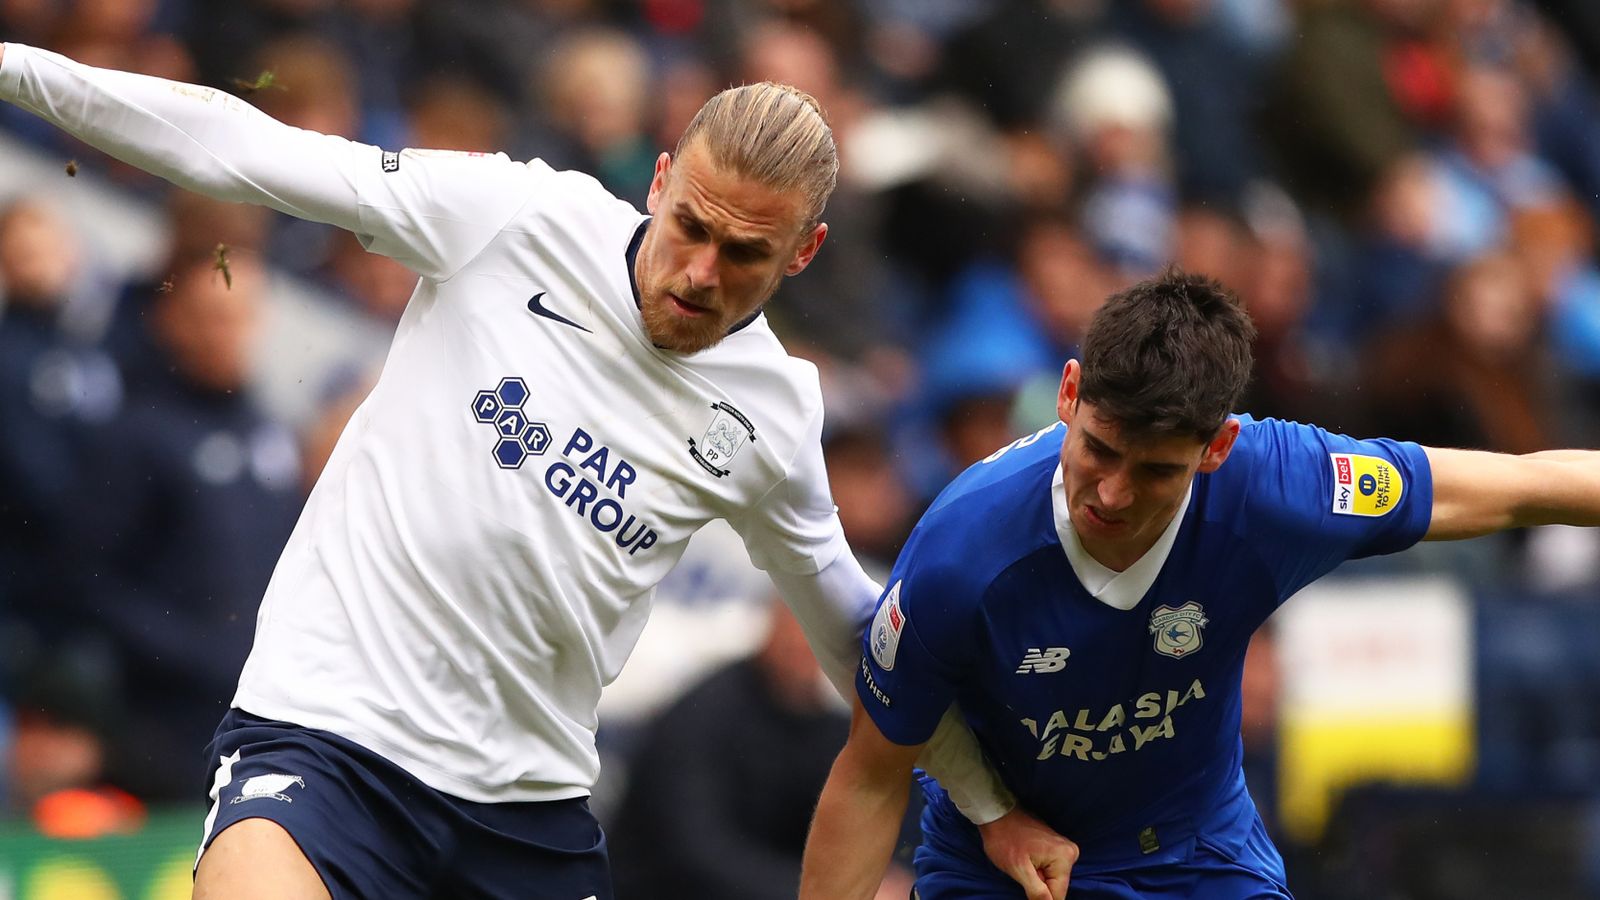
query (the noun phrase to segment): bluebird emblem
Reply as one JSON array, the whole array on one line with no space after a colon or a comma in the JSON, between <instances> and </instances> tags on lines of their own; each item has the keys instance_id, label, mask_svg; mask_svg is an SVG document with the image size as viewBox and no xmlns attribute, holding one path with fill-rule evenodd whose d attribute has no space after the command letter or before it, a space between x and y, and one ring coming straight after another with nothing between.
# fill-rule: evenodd
<instances>
[{"instance_id":1,"label":"bluebird emblem","mask_svg":"<svg viewBox=\"0 0 1600 900\"><path fill-rule=\"evenodd\" d=\"M1154 649L1158 652L1173 658L1184 658L1199 650L1203 643L1202 629L1208 622L1201 605L1194 601L1188 601L1179 607L1159 606L1152 613L1149 626L1150 633L1154 635Z\"/></svg>"}]
</instances>

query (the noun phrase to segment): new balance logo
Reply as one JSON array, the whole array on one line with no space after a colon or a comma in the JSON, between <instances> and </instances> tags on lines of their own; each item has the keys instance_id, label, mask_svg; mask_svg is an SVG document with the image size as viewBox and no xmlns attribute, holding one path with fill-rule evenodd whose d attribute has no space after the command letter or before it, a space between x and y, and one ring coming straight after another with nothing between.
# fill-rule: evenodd
<instances>
[{"instance_id":1,"label":"new balance logo","mask_svg":"<svg viewBox=\"0 0 1600 900\"><path fill-rule=\"evenodd\" d=\"M547 292L539 292L529 300L527 306L531 313L568 325L586 333L592 333L589 329L547 308L542 302Z\"/></svg>"},{"instance_id":2,"label":"new balance logo","mask_svg":"<svg viewBox=\"0 0 1600 900\"><path fill-rule=\"evenodd\" d=\"M1052 647L1043 649L1033 648L1028 649L1015 674L1050 673L1062 671L1071 651L1065 647Z\"/></svg>"}]
</instances>

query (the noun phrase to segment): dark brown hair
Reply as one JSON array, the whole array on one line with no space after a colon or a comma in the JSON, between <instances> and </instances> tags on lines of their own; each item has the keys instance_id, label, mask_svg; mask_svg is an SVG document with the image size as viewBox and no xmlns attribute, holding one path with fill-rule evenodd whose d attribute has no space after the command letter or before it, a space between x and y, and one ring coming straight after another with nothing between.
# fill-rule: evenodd
<instances>
[{"instance_id":1,"label":"dark brown hair","mask_svg":"<svg viewBox=\"0 0 1600 900\"><path fill-rule=\"evenodd\" d=\"M1190 434L1208 442L1233 411L1250 378L1255 327L1236 296L1213 279L1172 268L1110 297L1094 316L1082 345L1081 400L1135 435L1154 436Z\"/></svg>"}]
</instances>

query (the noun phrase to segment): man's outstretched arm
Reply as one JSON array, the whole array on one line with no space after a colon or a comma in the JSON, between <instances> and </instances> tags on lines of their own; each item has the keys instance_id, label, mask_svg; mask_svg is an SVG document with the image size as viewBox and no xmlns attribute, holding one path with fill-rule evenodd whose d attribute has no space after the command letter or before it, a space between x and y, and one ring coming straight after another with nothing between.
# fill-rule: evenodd
<instances>
[{"instance_id":1,"label":"man's outstretched arm","mask_svg":"<svg viewBox=\"0 0 1600 900\"><path fill-rule=\"evenodd\" d=\"M389 254L425 276L446 277L482 249L520 204L525 192L509 189L508 180L528 177L528 168L501 158L400 158L376 147L283 125L237 97L216 89L84 65L58 54L16 43L0 47L0 98L32 113L110 155L185 188L223 200L263 205L293 216L338 226L360 235L373 251Z\"/></svg>"},{"instance_id":2,"label":"man's outstretched arm","mask_svg":"<svg viewBox=\"0 0 1600 900\"><path fill-rule=\"evenodd\" d=\"M871 900L890 862L908 800L913 766L922 746L899 746L885 738L857 700L853 705L851 730L822 791L805 848L799 900Z\"/></svg>"},{"instance_id":3,"label":"man's outstretched arm","mask_svg":"<svg viewBox=\"0 0 1600 900\"><path fill-rule=\"evenodd\" d=\"M1553 524L1600 527L1600 451L1558 450L1521 455L1425 447L1431 471L1433 488L1432 519L1424 540L1450 540L1474 537L1508 529Z\"/></svg>"}]
</instances>

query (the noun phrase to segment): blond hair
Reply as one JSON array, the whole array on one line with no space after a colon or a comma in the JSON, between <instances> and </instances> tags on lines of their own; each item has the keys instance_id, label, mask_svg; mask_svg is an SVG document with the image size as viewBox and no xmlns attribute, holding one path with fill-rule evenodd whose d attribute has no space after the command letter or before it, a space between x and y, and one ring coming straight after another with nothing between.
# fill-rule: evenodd
<instances>
[{"instance_id":1,"label":"blond hair","mask_svg":"<svg viewBox=\"0 0 1600 900\"><path fill-rule=\"evenodd\" d=\"M705 103L681 136L674 155L679 155L698 137L716 165L781 191L802 190L808 202L807 231L816 224L837 182L839 164L834 139L819 103L809 94L789 85L765 82L724 89Z\"/></svg>"}]
</instances>

